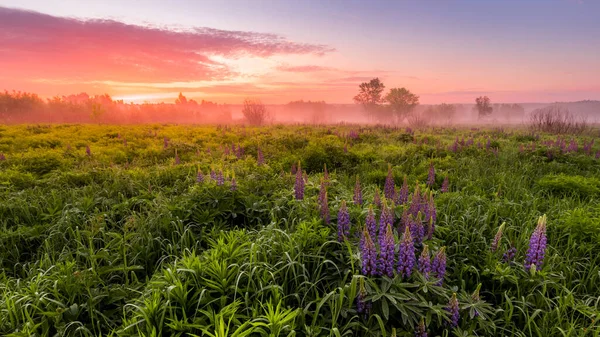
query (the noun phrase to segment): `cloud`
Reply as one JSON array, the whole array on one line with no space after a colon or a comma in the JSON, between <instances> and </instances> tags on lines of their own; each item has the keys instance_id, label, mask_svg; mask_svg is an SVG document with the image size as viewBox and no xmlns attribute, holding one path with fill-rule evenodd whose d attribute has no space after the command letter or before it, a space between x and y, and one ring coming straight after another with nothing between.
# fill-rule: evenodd
<instances>
[{"instance_id":1,"label":"cloud","mask_svg":"<svg viewBox=\"0 0 600 337\"><path fill-rule=\"evenodd\" d=\"M5 77L73 79L78 80L108 80L150 82L157 81L222 80L236 75L225 63L215 61L215 57L233 59L247 56L265 58L275 55L298 54L322 55L334 50L329 46L290 41L279 35L244 31L229 31L203 27L180 30L127 24L112 20L87 20L59 17L25 10L0 7L0 65Z\"/></svg>"},{"instance_id":2,"label":"cloud","mask_svg":"<svg viewBox=\"0 0 600 337\"><path fill-rule=\"evenodd\" d=\"M326 72L334 71L338 71L338 69L329 67L326 67L314 65L294 66L285 65L281 65L276 68L276 69L280 71L288 72L301 73Z\"/></svg>"}]
</instances>

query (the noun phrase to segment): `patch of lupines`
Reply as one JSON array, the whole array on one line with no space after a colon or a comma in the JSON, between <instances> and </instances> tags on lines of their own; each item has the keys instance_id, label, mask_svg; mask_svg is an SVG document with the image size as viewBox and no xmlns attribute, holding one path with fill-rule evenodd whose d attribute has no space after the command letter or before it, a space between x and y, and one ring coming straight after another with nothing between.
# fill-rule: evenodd
<instances>
[{"instance_id":1,"label":"patch of lupines","mask_svg":"<svg viewBox=\"0 0 600 337\"><path fill-rule=\"evenodd\" d=\"M431 260L429 252L429 248L428 245L424 244L423 249L419 257L417 264L417 268L420 273L424 276L424 278L428 280L431 270Z\"/></svg>"},{"instance_id":2,"label":"patch of lupines","mask_svg":"<svg viewBox=\"0 0 600 337\"><path fill-rule=\"evenodd\" d=\"M546 232L546 215L542 215L539 219L536 227L530 238L529 245L524 265L525 269L528 270L534 265L538 271L541 269L545 255L547 241Z\"/></svg>"},{"instance_id":3,"label":"patch of lupines","mask_svg":"<svg viewBox=\"0 0 600 337\"><path fill-rule=\"evenodd\" d=\"M498 249L499 244L500 244L503 233L504 227L505 227L505 223L502 223L497 232L491 245L491 251L494 252Z\"/></svg>"},{"instance_id":4,"label":"patch of lupines","mask_svg":"<svg viewBox=\"0 0 600 337\"><path fill-rule=\"evenodd\" d=\"M408 223L406 227L410 231L413 238L415 244L419 245L422 243L424 236L424 228L422 220L422 213L419 212L416 218L411 214L408 215Z\"/></svg>"},{"instance_id":5,"label":"patch of lupines","mask_svg":"<svg viewBox=\"0 0 600 337\"><path fill-rule=\"evenodd\" d=\"M434 185L435 181L435 169L433 163L431 163L429 169L427 182L427 186L431 187Z\"/></svg>"},{"instance_id":6,"label":"patch of lupines","mask_svg":"<svg viewBox=\"0 0 600 337\"><path fill-rule=\"evenodd\" d=\"M440 286L444 283L443 282L446 271L446 260L445 247L442 247L434 256L431 268L431 274L440 280L436 284Z\"/></svg>"},{"instance_id":7,"label":"patch of lupines","mask_svg":"<svg viewBox=\"0 0 600 337\"><path fill-rule=\"evenodd\" d=\"M407 226L403 235L399 246L398 261L397 271L401 276L403 278L408 278L411 276L415 263L415 251L413 238L410 231Z\"/></svg>"},{"instance_id":8,"label":"patch of lupines","mask_svg":"<svg viewBox=\"0 0 600 337\"><path fill-rule=\"evenodd\" d=\"M299 161L298 165L298 169L296 170L296 168L295 163L292 167L296 172L295 173L296 176L295 181L295 188L294 186L295 196L296 200L302 200L304 197L304 192L305 184L302 173L302 170Z\"/></svg>"},{"instance_id":9,"label":"patch of lupines","mask_svg":"<svg viewBox=\"0 0 600 337\"><path fill-rule=\"evenodd\" d=\"M442 184L440 192L441 191L443 193L447 193L449 190L449 181L448 176L445 176L445 177Z\"/></svg>"},{"instance_id":10,"label":"patch of lupines","mask_svg":"<svg viewBox=\"0 0 600 337\"><path fill-rule=\"evenodd\" d=\"M235 177L232 177L231 184L231 191L236 191L237 189L237 185Z\"/></svg>"},{"instance_id":11,"label":"patch of lupines","mask_svg":"<svg viewBox=\"0 0 600 337\"><path fill-rule=\"evenodd\" d=\"M394 225L394 219L393 210L388 206L386 202L382 202L382 208L379 221L379 232L381 236L386 230L388 224L392 226Z\"/></svg>"},{"instance_id":12,"label":"patch of lupines","mask_svg":"<svg viewBox=\"0 0 600 337\"><path fill-rule=\"evenodd\" d=\"M257 162L258 166L262 166L264 163L264 157L262 152L260 148L258 148L257 153Z\"/></svg>"},{"instance_id":13,"label":"patch of lupines","mask_svg":"<svg viewBox=\"0 0 600 337\"><path fill-rule=\"evenodd\" d=\"M355 205L362 205L363 201L362 195L362 191L360 183L359 177L357 174L356 179L356 181L354 189L354 192L353 201Z\"/></svg>"},{"instance_id":14,"label":"patch of lupines","mask_svg":"<svg viewBox=\"0 0 600 337\"><path fill-rule=\"evenodd\" d=\"M224 176L222 170L221 170L217 173L216 182L218 186L220 186L224 185Z\"/></svg>"},{"instance_id":15,"label":"patch of lupines","mask_svg":"<svg viewBox=\"0 0 600 337\"><path fill-rule=\"evenodd\" d=\"M380 192L378 187L376 187L376 191L375 193L373 202L374 204L377 208L381 208L382 205Z\"/></svg>"},{"instance_id":16,"label":"patch of lupines","mask_svg":"<svg viewBox=\"0 0 600 337\"><path fill-rule=\"evenodd\" d=\"M91 156L91 150L89 146L90 145L86 145L86 152L87 156Z\"/></svg>"},{"instance_id":17,"label":"patch of lupines","mask_svg":"<svg viewBox=\"0 0 600 337\"><path fill-rule=\"evenodd\" d=\"M512 246L503 254L502 259L503 262L506 263L512 262L516 254L517 250L514 246L510 245Z\"/></svg>"},{"instance_id":18,"label":"patch of lupines","mask_svg":"<svg viewBox=\"0 0 600 337\"><path fill-rule=\"evenodd\" d=\"M377 234L377 225L374 212L372 206L370 206L368 212L365 222L365 225L369 234L372 238L375 238Z\"/></svg>"},{"instance_id":19,"label":"patch of lupines","mask_svg":"<svg viewBox=\"0 0 600 337\"><path fill-rule=\"evenodd\" d=\"M400 189L397 195L396 202L399 205L403 205L407 203L408 201L409 194L409 190L406 176L404 176L402 187Z\"/></svg>"},{"instance_id":20,"label":"patch of lupines","mask_svg":"<svg viewBox=\"0 0 600 337\"><path fill-rule=\"evenodd\" d=\"M590 142L584 141L583 149L586 154L589 155L591 154L592 147L594 143L594 139L593 138Z\"/></svg>"},{"instance_id":21,"label":"patch of lupines","mask_svg":"<svg viewBox=\"0 0 600 337\"><path fill-rule=\"evenodd\" d=\"M456 293L453 293L453 294L446 308L447 312L449 313L449 317L448 326L452 328L454 328L458 326L459 318L460 318L459 311L459 303L457 299Z\"/></svg>"},{"instance_id":22,"label":"patch of lupines","mask_svg":"<svg viewBox=\"0 0 600 337\"><path fill-rule=\"evenodd\" d=\"M342 201L340 208L338 212L337 222L338 236L338 241L341 242L350 235L350 216L345 201Z\"/></svg>"},{"instance_id":23,"label":"patch of lupines","mask_svg":"<svg viewBox=\"0 0 600 337\"><path fill-rule=\"evenodd\" d=\"M388 171L384 187L384 196L389 200L394 200L395 194L395 185L393 177L392 169L391 164L388 164Z\"/></svg>"},{"instance_id":24,"label":"patch of lupines","mask_svg":"<svg viewBox=\"0 0 600 337\"><path fill-rule=\"evenodd\" d=\"M202 171L200 170L198 170L196 180L197 183L203 183L205 178Z\"/></svg>"},{"instance_id":25,"label":"patch of lupines","mask_svg":"<svg viewBox=\"0 0 600 337\"><path fill-rule=\"evenodd\" d=\"M578 150L578 145L576 140L574 139L572 139L567 149L567 152L577 152Z\"/></svg>"},{"instance_id":26,"label":"patch of lupines","mask_svg":"<svg viewBox=\"0 0 600 337\"><path fill-rule=\"evenodd\" d=\"M369 234L365 226L362 232L361 243L360 247L361 255L361 264L362 274L366 276L373 276L377 275L377 250L372 238Z\"/></svg>"},{"instance_id":27,"label":"patch of lupines","mask_svg":"<svg viewBox=\"0 0 600 337\"><path fill-rule=\"evenodd\" d=\"M378 262L378 271L380 275L385 275L389 277L393 277L395 261L395 240L392 229L392 227L389 223L385 228L386 231L380 232L380 252Z\"/></svg>"},{"instance_id":28,"label":"patch of lupines","mask_svg":"<svg viewBox=\"0 0 600 337\"><path fill-rule=\"evenodd\" d=\"M420 322L417 327L415 331L415 337L426 337L428 336L427 331L427 329L423 318L421 318Z\"/></svg>"}]
</instances>

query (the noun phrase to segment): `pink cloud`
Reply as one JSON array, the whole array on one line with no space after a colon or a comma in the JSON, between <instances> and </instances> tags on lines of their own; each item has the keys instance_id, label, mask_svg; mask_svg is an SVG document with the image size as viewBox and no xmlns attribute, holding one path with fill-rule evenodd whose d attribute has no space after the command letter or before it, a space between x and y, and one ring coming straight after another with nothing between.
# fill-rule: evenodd
<instances>
[{"instance_id":1,"label":"pink cloud","mask_svg":"<svg viewBox=\"0 0 600 337\"><path fill-rule=\"evenodd\" d=\"M324 45L292 42L276 34L236 31L228 31L202 27L181 31L127 24L112 20L86 20L58 17L36 12L0 7L0 65L4 78L34 78L57 79L138 81L158 82L200 80L220 80L233 75L227 66L214 60L213 56L235 58L243 56L266 57L285 54L306 54L321 55L334 50Z\"/></svg>"},{"instance_id":2,"label":"pink cloud","mask_svg":"<svg viewBox=\"0 0 600 337\"><path fill-rule=\"evenodd\" d=\"M335 68L319 66L315 65L293 66L285 65L281 65L276 68L277 70L286 72L303 73L323 72L330 71L337 71L339 70Z\"/></svg>"}]
</instances>

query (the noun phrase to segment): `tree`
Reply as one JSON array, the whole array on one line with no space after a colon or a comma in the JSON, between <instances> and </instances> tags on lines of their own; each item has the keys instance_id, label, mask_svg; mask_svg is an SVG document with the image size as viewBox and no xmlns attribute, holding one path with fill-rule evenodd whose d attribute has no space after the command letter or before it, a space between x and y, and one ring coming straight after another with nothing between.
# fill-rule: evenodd
<instances>
[{"instance_id":1,"label":"tree","mask_svg":"<svg viewBox=\"0 0 600 337\"><path fill-rule=\"evenodd\" d=\"M243 105L242 113L248 122L252 125L261 125L266 122L269 115L265 105L261 101L257 99L245 99Z\"/></svg>"},{"instance_id":2,"label":"tree","mask_svg":"<svg viewBox=\"0 0 600 337\"><path fill-rule=\"evenodd\" d=\"M384 84L378 78L374 78L368 82L361 83L359 86L359 92L354 98L354 102L357 104L361 104L367 112L372 116L379 110L379 104L383 103L382 94L385 88Z\"/></svg>"},{"instance_id":3,"label":"tree","mask_svg":"<svg viewBox=\"0 0 600 337\"><path fill-rule=\"evenodd\" d=\"M451 123L455 115L457 110L455 105L451 104L441 103L443 104L431 106L426 110L426 114L433 120L440 124L444 123L449 124Z\"/></svg>"},{"instance_id":4,"label":"tree","mask_svg":"<svg viewBox=\"0 0 600 337\"><path fill-rule=\"evenodd\" d=\"M481 119L481 118L491 114L493 110L489 97L485 96L481 96L476 98L476 106L474 107L478 112L478 118Z\"/></svg>"},{"instance_id":5,"label":"tree","mask_svg":"<svg viewBox=\"0 0 600 337\"><path fill-rule=\"evenodd\" d=\"M392 88L389 92L385 97L385 101L389 103L388 108L396 118L397 122L401 122L404 118L408 117L419 104L419 96L415 95L405 88Z\"/></svg>"}]
</instances>

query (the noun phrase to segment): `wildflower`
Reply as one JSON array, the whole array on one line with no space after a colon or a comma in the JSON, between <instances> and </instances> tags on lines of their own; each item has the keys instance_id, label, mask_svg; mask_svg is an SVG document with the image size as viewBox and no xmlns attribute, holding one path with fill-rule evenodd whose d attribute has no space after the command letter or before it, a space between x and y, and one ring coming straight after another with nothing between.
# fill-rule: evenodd
<instances>
[{"instance_id":1,"label":"wildflower","mask_svg":"<svg viewBox=\"0 0 600 337\"><path fill-rule=\"evenodd\" d=\"M431 267L431 271L434 276L439 279L437 285L441 286L443 284L443 280L446 272L446 260L445 247L442 247L436 254L433 259L432 265Z\"/></svg>"},{"instance_id":2,"label":"wildflower","mask_svg":"<svg viewBox=\"0 0 600 337\"><path fill-rule=\"evenodd\" d=\"M324 164L324 173L323 178L326 184L330 183L329 182L329 175L328 173L326 164Z\"/></svg>"},{"instance_id":3,"label":"wildflower","mask_svg":"<svg viewBox=\"0 0 600 337\"><path fill-rule=\"evenodd\" d=\"M502 223L497 232L491 245L491 251L494 252L496 251L501 240L503 232L505 225L505 223Z\"/></svg>"},{"instance_id":4,"label":"wildflower","mask_svg":"<svg viewBox=\"0 0 600 337\"><path fill-rule=\"evenodd\" d=\"M201 183L204 182L204 178L205 179L202 171L200 170L198 170L197 177L196 176L196 181L197 183Z\"/></svg>"},{"instance_id":5,"label":"wildflower","mask_svg":"<svg viewBox=\"0 0 600 337\"><path fill-rule=\"evenodd\" d=\"M296 177L294 190L295 192L295 196L296 200L302 200L304 196L304 186L305 188L304 180L302 174L302 170L300 164L300 162L298 162L298 167L297 171L295 165L293 165L293 171L296 171Z\"/></svg>"},{"instance_id":6,"label":"wildflower","mask_svg":"<svg viewBox=\"0 0 600 337\"><path fill-rule=\"evenodd\" d=\"M382 204L381 202L381 198L379 188L376 188L376 192L375 193L373 202L377 208L381 208Z\"/></svg>"},{"instance_id":7,"label":"wildflower","mask_svg":"<svg viewBox=\"0 0 600 337\"><path fill-rule=\"evenodd\" d=\"M393 210L389 207L388 207L386 203L382 203L382 210L380 215L379 228L379 232L381 236L385 231L387 226L389 225L393 226L394 224L394 219Z\"/></svg>"},{"instance_id":8,"label":"wildflower","mask_svg":"<svg viewBox=\"0 0 600 337\"><path fill-rule=\"evenodd\" d=\"M431 163L430 166L428 175L427 186L431 187L434 185L435 181L435 169L433 163Z\"/></svg>"},{"instance_id":9,"label":"wildflower","mask_svg":"<svg viewBox=\"0 0 600 337\"><path fill-rule=\"evenodd\" d=\"M175 164L178 165L180 164L180 159L178 155L177 150L175 150Z\"/></svg>"},{"instance_id":10,"label":"wildflower","mask_svg":"<svg viewBox=\"0 0 600 337\"><path fill-rule=\"evenodd\" d=\"M87 156L91 156L91 150L89 146L90 145L86 145L86 152Z\"/></svg>"},{"instance_id":11,"label":"wildflower","mask_svg":"<svg viewBox=\"0 0 600 337\"><path fill-rule=\"evenodd\" d=\"M231 191L236 191L237 189L237 184L234 176L231 181Z\"/></svg>"},{"instance_id":12,"label":"wildflower","mask_svg":"<svg viewBox=\"0 0 600 337\"><path fill-rule=\"evenodd\" d=\"M377 226L372 206L370 206L368 212L368 214L366 218L365 223L367 230L372 238L375 238L377 233Z\"/></svg>"},{"instance_id":13,"label":"wildflower","mask_svg":"<svg viewBox=\"0 0 600 337\"><path fill-rule=\"evenodd\" d=\"M546 215L544 215L539 218L538 223L534 231L531 236L527 253L524 265L525 269L529 270L533 264L539 272L541 269L545 254L547 240L546 235Z\"/></svg>"},{"instance_id":14,"label":"wildflower","mask_svg":"<svg viewBox=\"0 0 600 337\"><path fill-rule=\"evenodd\" d=\"M456 292L455 294L454 292L446 308L449 314L449 320L448 325L452 328L454 328L458 326L459 317L459 303L456 296Z\"/></svg>"},{"instance_id":15,"label":"wildflower","mask_svg":"<svg viewBox=\"0 0 600 337\"><path fill-rule=\"evenodd\" d=\"M0 161L5 161L6 159L5 155L2 153L0 153Z\"/></svg>"},{"instance_id":16,"label":"wildflower","mask_svg":"<svg viewBox=\"0 0 600 337\"><path fill-rule=\"evenodd\" d=\"M574 139L572 139L567 149L567 152L577 152L578 150L578 145L576 140Z\"/></svg>"},{"instance_id":17,"label":"wildflower","mask_svg":"<svg viewBox=\"0 0 600 337\"><path fill-rule=\"evenodd\" d=\"M358 313L363 315L366 317L370 311L371 307L371 302L366 300L365 299L367 295L367 293L364 284L364 279L360 278L359 292L357 298L357 311Z\"/></svg>"},{"instance_id":18,"label":"wildflower","mask_svg":"<svg viewBox=\"0 0 600 337\"><path fill-rule=\"evenodd\" d=\"M517 250L514 246L510 245L512 246L503 254L502 260L505 264L506 263L512 262L516 254Z\"/></svg>"},{"instance_id":19,"label":"wildflower","mask_svg":"<svg viewBox=\"0 0 600 337\"><path fill-rule=\"evenodd\" d=\"M359 177L357 174L356 179L356 181L354 191L354 195L353 200L355 205L362 205L363 202L362 193Z\"/></svg>"},{"instance_id":20,"label":"wildflower","mask_svg":"<svg viewBox=\"0 0 600 337\"><path fill-rule=\"evenodd\" d=\"M489 150L491 146L491 142L490 138L488 138L486 144L486 150Z\"/></svg>"},{"instance_id":21,"label":"wildflower","mask_svg":"<svg viewBox=\"0 0 600 337\"><path fill-rule=\"evenodd\" d=\"M291 167L291 174L293 175L297 173L297 170L296 165L294 162Z\"/></svg>"},{"instance_id":22,"label":"wildflower","mask_svg":"<svg viewBox=\"0 0 600 337\"><path fill-rule=\"evenodd\" d=\"M258 148L257 153L257 162L258 166L262 166L264 163L264 157L262 152L260 148Z\"/></svg>"},{"instance_id":23,"label":"wildflower","mask_svg":"<svg viewBox=\"0 0 600 337\"><path fill-rule=\"evenodd\" d=\"M414 242L410 231L408 227L406 228L399 246L398 265L397 272L404 278L408 278L412 274L412 270L415 264L415 257Z\"/></svg>"},{"instance_id":24,"label":"wildflower","mask_svg":"<svg viewBox=\"0 0 600 337\"><path fill-rule=\"evenodd\" d=\"M362 274L366 276L377 275L377 253L375 245L365 226L362 235L360 249L361 252Z\"/></svg>"},{"instance_id":25,"label":"wildflower","mask_svg":"<svg viewBox=\"0 0 600 337\"><path fill-rule=\"evenodd\" d=\"M217 174L216 179L217 185L220 186L224 185L224 178L222 170L220 170Z\"/></svg>"},{"instance_id":26,"label":"wildflower","mask_svg":"<svg viewBox=\"0 0 600 337\"><path fill-rule=\"evenodd\" d=\"M407 226L406 226L411 233L415 243L418 245L422 243L424 235L424 229L421 216L421 213L419 212L416 218L411 214L408 215L408 219Z\"/></svg>"},{"instance_id":27,"label":"wildflower","mask_svg":"<svg viewBox=\"0 0 600 337\"><path fill-rule=\"evenodd\" d=\"M600 150L598 150L595 155L595 159L600 159Z\"/></svg>"},{"instance_id":28,"label":"wildflower","mask_svg":"<svg viewBox=\"0 0 600 337\"><path fill-rule=\"evenodd\" d=\"M169 143L169 139L165 136L163 140L164 149L166 149L168 147Z\"/></svg>"},{"instance_id":29,"label":"wildflower","mask_svg":"<svg viewBox=\"0 0 600 337\"><path fill-rule=\"evenodd\" d=\"M433 196L433 193L430 193L430 196L428 201L425 205L425 221L427 222L428 226L427 235L428 239L432 239L433 234L435 229L435 226L437 218L437 212Z\"/></svg>"},{"instance_id":30,"label":"wildflower","mask_svg":"<svg viewBox=\"0 0 600 337\"><path fill-rule=\"evenodd\" d=\"M321 206L323 203L325 198L326 188L327 188L325 180L322 178L321 177L320 183L319 192L317 200L318 205Z\"/></svg>"},{"instance_id":31,"label":"wildflower","mask_svg":"<svg viewBox=\"0 0 600 337\"><path fill-rule=\"evenodd\" d=\"M394 199L395 195L395 186L393 176L392 169L390 164L388 164L388 171L384 187L384 194L387 199L392 200Z\"/></svg>"},{"instance_id":32,"label":"wildflower","mask_svg":"<svg viewBox=\"0 0 600 337\"><path fill-rule=\"evenodd\" d=\"M445 176L445 177L442 184L440 192L441 191L443 193L447 193L449 190L449 183L448 176Z\"/></svg>"},{"instance_id":33,"label":"wildflower","mask_svg":"<svg viewBox=\"0 0 600 337\"><path fill-rule=\"evenodd\" d=\"M345 201L342 201L340 208L338 212L337 222L338 228L338 241L341 242L347 237L349 236L350 232L350 216Z\"/></svg>"},{"instance_id":34,"label":"wildflower","mask_svg":"<svg viewBox=\"0 0 600 337\"><path fill-rule=\"evenodd\" d=\"M398 193L397 194L396 203L399 205L403 205L403 204L407 203L409 194L408 185L406 176L404 176L403 184Z\"/></svg>"},{"instance_id":35,"label":"wildflower","mask_svg":"<svg viewBox=\"0 0 600 337\"><path fill-rule=\"evenodd\" d=\"M428 245L425 244L421 253L418 260L417 267L418 271L428 280L429 279L429 275L431 271L431 259L430 257Z\"/></svg>"},{"instance_id":36,"label":"wildflower","mask_svg":"<svg viewBox=\"0 0 600 337\"><path fill-rule=\"evenodd\" d=\"M427 331L424 320L425 319L421 318L420 322L415 331L415 337L426 337L428 336Z\"/></svg>"},{"instance_id":37,"label":"wildflower","mask_svg":"<svg viewBox=\"0 0 600 337\"><path fill-rule=\"evenodd\" d=\"M380 253L378 263L378 270L380 275L385 275L389 277L393 277L394 266L395 258L395 241L391 225L387 224L385 231L380 232Z\"/></svg>"},{"instance_id":38,"label":"wildflower","mask_svg":"<svg viewBox=\"0 0 600 337\"><path fill-rule=\"evenodd\" d=\"M325 187L324 191L320 209L320 213L323 220L325 224L329 224L330 222L330 217L328 204L327 191Z\"/></svg>"}]
</instances>

